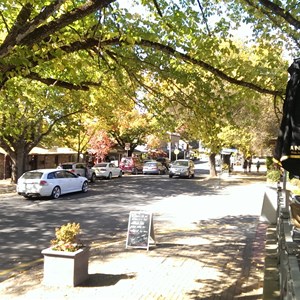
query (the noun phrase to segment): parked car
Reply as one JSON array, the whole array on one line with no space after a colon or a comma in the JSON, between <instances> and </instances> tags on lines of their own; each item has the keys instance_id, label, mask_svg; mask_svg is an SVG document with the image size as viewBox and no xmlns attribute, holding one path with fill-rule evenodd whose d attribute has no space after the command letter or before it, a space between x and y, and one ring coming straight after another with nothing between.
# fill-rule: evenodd
<instances>
[{"instance_id":1,"label":"parked car","mask_svg":"<svg viewBox=\"0 0 300 300\"><path fill-rule=\"evenodd\" d=\"M92 168L92 169L95 173L97 178L101 178L110 179L114 177L121 177L123 173L122 174L122 170L113 163L103 162L104 163L99 163L94 165Z\"/></svg>"},{"instance_id":2,"label":"parked car","mask_svg":"<svg viewBox=\"0 0 300 300\"><path fill-rule=\"evenodd\" d=\"M68 163L64 163L60 164L58 168L61 169L67 170L77 175L86 177L89 181L94 182L96 181L96 176L95 171L90 168L86 163L80 163L70 162L66 162Z\"/></svg>"},{"instance_id":3,"label":"parked car","mask_svg":"<svg viewBox=\"0 0 300 300\"><path fill-rule=\"evenodd\" d=\"M169 177L171 178L174 176L184 177L193 178L195 173L195 168L194 163L192 160L186 159L179 159L172 163L169 169Z\"/></svg>"},{"instance_id":4,"label":"parked car","mask_svg":"<svg viewBox=\"0 0 300 300\"><path fill-rule=\"evenodd\" d=\"M142 173L143 171L143 164L141 160L137 157L122 157L119 166L123 173L128 173L135 174Z\"/></svg>"},{"instance_id":5,"label":"parked car","mask_svg":"<svg viewBox=\"0 0 300 300\"><path fill-rule=\"evenodd\" d=\"M159 175L162 174L166 174L167 169L165 168L167 167L163 166L161 162L155 161L149 161L151 162L146 162L143 167L143 174L155 174Z\"/></svg>"},{"instance_id":6,"label":"parked car","mask_svg":"<svg viewBox=\"0 0 300 300\"><path fill-rule=\"evenodd\" d=\"M36 170L28 171L23 174L18 180L17 185L17 193L27 198L38 197L50 197L54 199L59 198L63 194L82 191L83 192L88 192L88 180L86 177L80 176L66 170L58 169L38 169Z\"/></svg>"}]
</instances>

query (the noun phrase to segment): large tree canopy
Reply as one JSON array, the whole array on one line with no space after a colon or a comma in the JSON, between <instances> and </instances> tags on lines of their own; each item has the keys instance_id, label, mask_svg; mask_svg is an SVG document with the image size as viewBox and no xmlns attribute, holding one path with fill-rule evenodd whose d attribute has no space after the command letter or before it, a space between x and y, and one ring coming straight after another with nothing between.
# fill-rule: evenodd
<instances>
[{"instance_id":1,"label":"large tree canopy","mask_svg":"<svg viewBox=\"0 0 300 300\"><path fill-rule=\"evenodd\" d=\"M239 49L231 43L225 47L222 41L231 42L233 29L240 25L242 21L253 24L254 32L261 35L256 39L257 44L264 43L264 47L276 49L276 45L280 45L284 42L295 49L299 39L299 5L294 1L286 1L287 5L281 7L277 4L267 1L187 1L183 2L150 0L141 2L141 13L130 13L128 8L118 9L118 2L111 0L99 0L89 1L84 4L80 1L31 1L27 0L15 1L8 0L1 4L2 12L0 58L1 79L0 88L11 78L17 76L38 80L46 84L78 89L87 89L89 85L100 85L104 70L111 70L118 66L129 72L135 70L130 63L139 60L139 65L147 63L147 57L160 54L147 68L165 66L164 58L170 63L176 60L198 66L227 81L265 93L276 95L282 95L282 86L266 84L266 80L260 81L250 70L245 72L241 66L229 67L219 58L227 55L229 48L239 53ZM273 69L281 66L276 65L281 55L277 50L269 54L269 68L260 69L262 76L269 81L275 73ZM91 61L99 63L97 77L87 66ZM258 64L248 64L254 69ZM131 1L126 1L130 9Z\"/></svg>"},{"instance_id":2,"label":"large tree canopy","mask_svg":"<svg viewBox=\"0 0 300 300\"><path fill-rule=\"evenodd\" d=\"M118 93L121 89L124 96L138 104L142 102L151 113L168 119L170 107L177 108L177 103L186 107L196 107L196 116L204 114L206 120L211 119L200 106L206 101L210 111L214 112L228 100L235 102L236 96L245 95L242 100L254 99L253 93L269 95L276 98L284 96L287 62L283 60L284 55L297 56L299 51L300 6L297 1L261 1L241 0L237 1L199 0L180 1L170 0L141 0L132 1L98 0L85 1L57 0L50 1L34 0L3 0L0 5L0 101L1 107L0 120L3 130L0 134L0 145L16 155L15 163L46 135L56 124L74 114L86 112L89 108L95 115L102 113L101 108L110 96L118 101ZM28 118L32 124L39 124L39 137L34 137L31 133L21 134L17 127L7 126L7 118L14 115L16 123L21 122L17 117ZM72 103L60 111L61 103L41 109L40 96L45 94L47 87L51 92L46 93L52 98L41 97L54 104L62 88L73 91L72 97L61 97L62 102ZM237 41L238 28L249 28L252 32L247 40ZM16 99L16 107L25 108L23 116L13 111L13 99ZM26 92L28 85L37 88L35 94ZM222 100L219 104L216 95L223 92ZM85 97L81 93L75 96L76 91L88 92ZM191 91L197 91L197 97L191 98ZM147 94L147 102L141 96ZM16 176L24 170L23 165ZM38 122L33 118L39 115Z\"/></svg>"}]
</instances>

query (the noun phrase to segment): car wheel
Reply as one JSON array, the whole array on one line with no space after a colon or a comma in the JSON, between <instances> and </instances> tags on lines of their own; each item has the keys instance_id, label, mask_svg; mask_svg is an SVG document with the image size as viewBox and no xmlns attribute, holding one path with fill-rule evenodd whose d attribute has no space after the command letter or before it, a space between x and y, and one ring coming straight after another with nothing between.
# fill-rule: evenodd
<instances>
[{"instance_id":1,"label":"car wheel","mask_svg":"<svg viewBox=\"0 0 300 300\"><path fill-rule=\"evenodd\" d=\"M169 178L172 178L174 176L171 174L169 174Z\"/></svg>"},{"instance_id":2,"label":"car wheel","mask_svg":"<svg viewBox=\"0 0 300 300\"><path fill-rule=\"evenodd\" d=\"M112 179L112 173L109 173L108 177L107 178L108 180Z\"/></svg>"},{"instance_id":3,"label":"car wheel","mask_svg":"<svg viewBox=\"0 0 300 300\"><path fill-rule=\"evenodd\" d=\"M82 187L82 192L86 193L88 190L88 182L86 181L84 181Z\"/></svg>"},{"instance_id":4,"label":"car wheel","mask_svg":"<svg viewBox=\"0 0 300 300\"><path fill-rule=\"evenodd\" d=\"M121 170L118 177L119 177L119 178L123 176L123 172Z\"/></svg>"},{"instance_id":5,"label":"car wheel","mask_svg":"<svg viewBox=\"0 0 300 300\"><path fill-rule=\"evenodd\" d=\"M52 191L51 196L52 199L57 199L59 198L61 194L61 190L59 186L55 186Z\"/></svg>"},{"instance_id":6,"label":"car wheel","mask_svg":"<svg viewBox=\"0 0 300 300\"><path fill-rule=\"evenodd\" d=\"M96 175L94 172L91 177L91 181L93 184L96 180Z\"/></svg>"}]
</instances>

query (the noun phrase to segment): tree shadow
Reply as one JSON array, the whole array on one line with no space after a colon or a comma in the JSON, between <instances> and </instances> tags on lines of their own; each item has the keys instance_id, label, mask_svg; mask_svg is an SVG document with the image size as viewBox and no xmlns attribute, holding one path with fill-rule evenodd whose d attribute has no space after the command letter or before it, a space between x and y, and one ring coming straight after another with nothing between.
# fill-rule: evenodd
<instances>
[{"instance_id":1,"label":"tree shadow","mask_svg":"<svg viewBox=\"0 0 300 300\"><path fill-rule=\"evenodd\" d=\"M121 280L128 279L132 279L136 277L136 275L134 274L105 274L98 273L94 274L89 274L89 278L83 283L79 286L84 287L98 287L111 286L116 284Z\"/></svg>"}]
</instances>

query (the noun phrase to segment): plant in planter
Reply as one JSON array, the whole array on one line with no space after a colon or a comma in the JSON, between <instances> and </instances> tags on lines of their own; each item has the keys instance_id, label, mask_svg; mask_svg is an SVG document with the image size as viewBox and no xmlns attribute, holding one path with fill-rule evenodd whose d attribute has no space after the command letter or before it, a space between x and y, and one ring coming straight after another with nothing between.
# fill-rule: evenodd
<instances>
[{"instance_id":1,"label":"plant in planter","mask_svg":"<svg viewBox=\"0 0 300 300\"><path fill-rule=\"evenodd\" d=\"M48 285L71 286L77 286L88 278L89 247L84 245L79 239L80 229L80 223L68 223L56 229L55 230L56 239L51 241L51 247L43 250L42 253L44 256L44 284Z\"/></svg>"}]
</instances>

